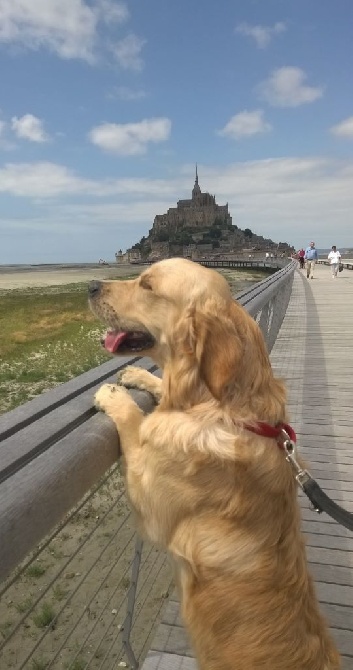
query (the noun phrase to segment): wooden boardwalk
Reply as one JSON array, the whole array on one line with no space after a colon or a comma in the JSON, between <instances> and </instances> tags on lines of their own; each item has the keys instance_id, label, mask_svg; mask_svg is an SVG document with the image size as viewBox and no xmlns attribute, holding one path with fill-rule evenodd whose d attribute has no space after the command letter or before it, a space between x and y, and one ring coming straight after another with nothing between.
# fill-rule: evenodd
<instances>
[{"instance_id":1,"label":"wooden boardwalk","mask_svg":"<svg viewBox=\"0 0 353 670\"><path fill-rule=\"evenodd\" d=\"M286 316L271 356L272 363L276 373L287 380L291 422L297 433L299 450L308 463L310 472L328 494L337 502L353 513L353 271L343 271L336 280L332 280L329 267L320 265L315 268L315 278L307 281L305 273L296 272L292 295ZM341 527L324 514L320 515L311 510L306 497L301 495L303 530L306 537L309 566L315 580L319 599L341 653L343 670L353 670L353 534ZM180 619L177 599L173 596L167 606L151 650L143 666L143 670L196 670L196 665Z\"/></svg>"}]
</instances>

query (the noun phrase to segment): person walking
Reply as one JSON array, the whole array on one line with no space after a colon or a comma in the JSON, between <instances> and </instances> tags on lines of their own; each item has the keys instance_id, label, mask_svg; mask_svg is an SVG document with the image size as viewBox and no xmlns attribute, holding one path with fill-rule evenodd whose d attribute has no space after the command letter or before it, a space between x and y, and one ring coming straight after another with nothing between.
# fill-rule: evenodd
<instances>
[{"instance_id":1,"label":"person walking","mask_svg":"<svg viewBox=\"0 0 353 670\"><path fill-rule=\"evenodd\" d=\"M304 258L306 262L307 276L308 279L309 277L313 279L315 264L318 259L317 249L315 247L315 242L310 242L310 245L306 248Z\"/></svg>"},{"instance_id":2,"label":"person walking","mask_svg":"<svg viewBox=\"0 0 353 670\"><path fill-rule=\"evenodd\" d=\"M304 260L305 252L303 248L299 250L298 254L298 258L300 266L300 269L304 269Z\"/></svg>"},{"instance_id":3,"label":"person walking","mask_svg":"<svg viewBox=\"0 0 353 670\"><path fill-rule=\"evenodd\" d=\"M331 270L332 274L332 278L337 278L341 256L340 252L337 249L335 245L334 246L333 244L332 249L328 255L328 259L330 262Z\"/></svg>"}]
</instances>

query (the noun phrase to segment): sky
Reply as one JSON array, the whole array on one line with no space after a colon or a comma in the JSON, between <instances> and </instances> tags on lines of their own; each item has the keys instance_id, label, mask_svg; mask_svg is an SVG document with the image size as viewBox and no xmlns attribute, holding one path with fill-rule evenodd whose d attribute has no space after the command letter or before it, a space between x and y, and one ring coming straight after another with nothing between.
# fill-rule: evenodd
<instances>
[{"instance_id":1,"label":"sky","mask_svg":"<svg viewBox=\"0 0 353 670\"><path fill-rule=\"evenodd\" d=\"M155 215L164 213L179 200L191 197L197 162L200 188L216 196L217 204L228 204L235 225L278 242L287 242L299 249L315 239L317 248L353 246L352 222L353 214L353 0L179 0L0 0L0 264L113 261L116 250L129 248L151 229Z\"/></svg>"}]
</instances>

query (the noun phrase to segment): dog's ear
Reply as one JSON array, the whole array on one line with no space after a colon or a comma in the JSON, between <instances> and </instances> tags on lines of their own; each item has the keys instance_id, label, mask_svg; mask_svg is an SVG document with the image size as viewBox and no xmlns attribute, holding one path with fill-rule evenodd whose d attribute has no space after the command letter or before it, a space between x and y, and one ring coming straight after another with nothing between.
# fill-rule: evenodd
<instances>
[{"instance_id":1,"label":"dog's ear","mask_svg":"<svg viewBox=\"0 0 353 670\"><path fill-rule=\"evenodd\" d=\"M264 338L257 323L237 301L227 302L223 309L210 301L203 309L195 312L194 321L195 343L195 353L200 371L200 376L214 397L221 402L236 401L239 407L243 404L247 409L251 407L256 416L263 417L276 422L283 420L285 409L285 390L282 382L274 378Z\"/></svg>"},{"instance_id":2,"label":"dog's ear","mask_svg":"<svg viewBox=\"0 0 353 670\"><path fill-rule=\"evenodd\" d=\"M188 309L173 329L170 346L171 354L171 359L164 369L164 389L163 394L166 404L170 407L185 409L202 401L209 392L218 400L222 400L234 392L243 354L243 344L238 332L237 311L242 312L242 308L220 299L209 298L202 305L194 306Z\"/></svg>"},{"instance_id":3,"label":"dog's ear","mask_svg":"<svg viewBox=\"0 0 353 670\"><path fill-rule=\"evenodd\" d=\"M263 336L257 324L244 308L235 301L218 298L208 298L204 303L192 307L184 313L169 335L170 358L164 367L161 407L185 410L209 399L210 394L220 402L236 402L239 407L243 406L260 418L264 417L275 422L284 420L285 412L285 391L282 382L274 378Z\"/></svg>"},{"instance_id":4,"label":"dog's ear","mask_svg":"<svg viewBox=\"0 0 353 670\"><path fill-rule=\"evenodd\" d=\"M221 303L210 299L206 303L202 309L195 311L194 320L195 344L195 356L200 372L200 376L216 399L221 401L234 392L239 374L243 364L244 349L242 319L242 308L234 303Z\"/></svg>"}]
</instances>

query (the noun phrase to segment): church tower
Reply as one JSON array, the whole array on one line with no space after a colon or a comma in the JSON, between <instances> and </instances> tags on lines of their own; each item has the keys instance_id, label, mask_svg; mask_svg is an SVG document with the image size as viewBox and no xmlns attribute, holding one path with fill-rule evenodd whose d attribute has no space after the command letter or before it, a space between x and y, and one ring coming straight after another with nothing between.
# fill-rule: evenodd
<instances>
[{"instance_id":1,"label":"church tower","mask_svg":"<svg viewBox=\"0 0 353 670\"><path fill-rule=\"evenodd\" d=\"M195 183L192 192L192 200L194 200L201 196L201 190L198 181L197 162L196 164L196 170Z\"/></svg>"}]
</instances>

